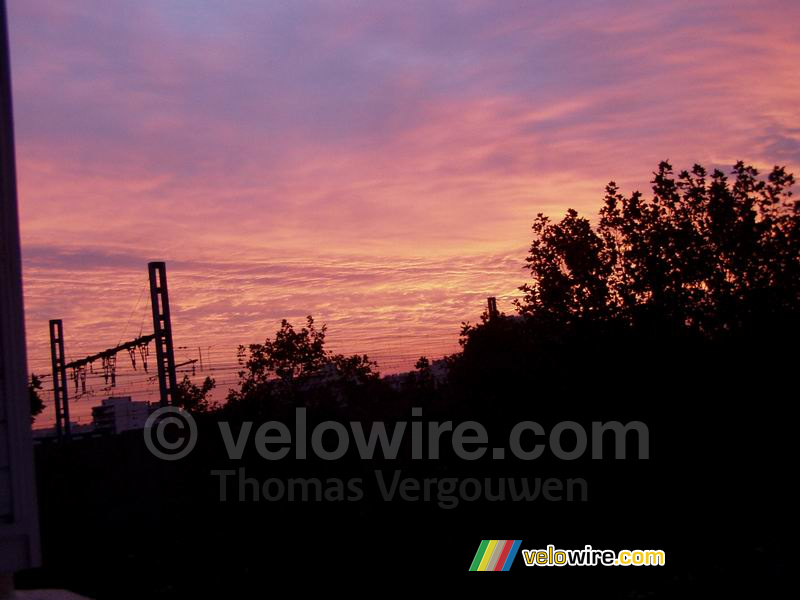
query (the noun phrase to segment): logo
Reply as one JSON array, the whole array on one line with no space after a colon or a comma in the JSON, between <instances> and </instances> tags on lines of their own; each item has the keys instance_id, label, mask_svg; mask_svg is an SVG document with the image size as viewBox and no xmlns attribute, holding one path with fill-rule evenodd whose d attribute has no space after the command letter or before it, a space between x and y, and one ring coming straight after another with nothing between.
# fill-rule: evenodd
<instances>
[{"instance_id":1,"label":"logo","mask_svg":"<svg viewBox=\"0 0 800 600\"><path fill-rule=\"evenodd\" d=\"M510 568L521 544L521 540L482 540L477 552L468 571L508 571Z\"/></svg>"}]
</instances>

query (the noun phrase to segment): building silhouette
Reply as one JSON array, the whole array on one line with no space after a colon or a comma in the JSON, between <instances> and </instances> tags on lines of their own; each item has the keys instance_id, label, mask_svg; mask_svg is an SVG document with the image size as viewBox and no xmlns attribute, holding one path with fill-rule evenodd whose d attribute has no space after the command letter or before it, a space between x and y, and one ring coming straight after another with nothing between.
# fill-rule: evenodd
<instances>
[{"instance_id":1,"label":"building silhouette","mask_svg":"<svg viewBox=\"0 0 800 600\"><path fill-rule=\"evenodd\" d=\"M100 405L92 408L93 427L97 433L110 433L115 434L130 430L143 429L148 417L158 407L148 402L140 401L133 401L130 396L112 396L102 401Z\"/></svg>"}]
</instances>

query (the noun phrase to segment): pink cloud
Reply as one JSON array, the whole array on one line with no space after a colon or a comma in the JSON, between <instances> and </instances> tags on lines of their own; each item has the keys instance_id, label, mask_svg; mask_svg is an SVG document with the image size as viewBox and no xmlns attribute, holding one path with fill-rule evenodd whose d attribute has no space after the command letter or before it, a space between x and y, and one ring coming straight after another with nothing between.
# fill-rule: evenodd
<instances>
[{"instance_id":1,"label":"pink cloud","mask_svg":"<svg viewBox=\"0 0 800 600\"><path fill-rule=\"evenodd\" d=\"M777 163L800 173L800 84L796 76L800 47L795 29L800 7L793 2L635 3L578 3L569 10L549 2L290 3L27 2L10 2L19 181L31 365L38 372L47 367L46 320L64 317L69 351L77 355L114 344L142 286L147 259L168 260L176 307L176 337L191 345L212 344L229 351L237 344L264 339L284 317L300 318L310 311L331 325L331 342L343 351L382 352L389 369L406 367L414 354L454 347L460 320L475 319L487 294L499 295L507 308L524 275L521 267L536 212L558 216L571 206L593 217L608 179L627 189L645 188L658 161L668 157L678 168L697 163L726 168L740 158L766 169Z\"/></svg>"}]
</instances>

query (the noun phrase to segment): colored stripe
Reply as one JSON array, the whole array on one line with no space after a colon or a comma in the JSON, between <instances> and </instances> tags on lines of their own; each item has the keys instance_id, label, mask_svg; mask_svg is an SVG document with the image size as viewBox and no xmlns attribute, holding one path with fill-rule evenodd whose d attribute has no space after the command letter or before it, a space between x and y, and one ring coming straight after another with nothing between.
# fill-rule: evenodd
<instances>
[{"instance_id":1,"label":"colored stripe","mask_svg":"<svg viewBox=\"0 0 800 600\"><path fill-rule=\"evenodd\" d=\"M477 571L484 554L489 543L489 540L482 540L481 543L469 569L469 571Z\"/></svg>"},{"instance_id":2,"label":"colored stripe","mask_svg":"<svg viewBox=\"0 0 800 600\"><path fill-rule=\"evenodd\" d=\"M486 567L497 544L497 540L489 540L486 550L477 570L480 571L485 571Z\"/></svg>"},{"instance_id":3,"label":"colored stripe","mask_svg":"<svg viewBox=\"0 0 800 600\"><path fill-rule=\"evenodd\" d=\"M521 544L521 540L515 540L509 552L502 570L504 571L508 571L512 565L513 561L517 554Z\"/></svg>"},{"instance_id":4,"label":"colored stripe","mask_svg":"<svg viewBox=\"0 0 800 600\"><path fill-rule=\"evenodd\" d=\"M514 540L505 540L505 542L495 566L493 570L496 571L502 571L509 553L513 545Z\"/></svg>"},{"instance_id":5,"label":"colored stripe","mask_svg":"<svg viewBox=\"0 0 800 600\"><path fill-rule=\"evenodd\" d=\"M494 571L500 556L505 545L508 540L498 540L494 550L486 567L486 571Z\"/></svg>"}]
</instances>

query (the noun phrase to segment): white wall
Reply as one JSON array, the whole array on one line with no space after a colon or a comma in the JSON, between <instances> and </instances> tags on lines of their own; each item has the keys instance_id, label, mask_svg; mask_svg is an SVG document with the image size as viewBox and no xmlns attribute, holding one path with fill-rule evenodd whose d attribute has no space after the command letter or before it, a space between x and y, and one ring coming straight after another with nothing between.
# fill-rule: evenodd
<instances>
[{"instance_id":1,"label":"white wall","mask_svg":"<svg viewBox=\"0 0 800 600\"><path fill-rule=\"evenodd\" d=\"M38 515L35 493L29 399L28 401L19 238L12 115L5 0L0 0L0 574L39 565Z\"/></svg>"}]
</instances>

